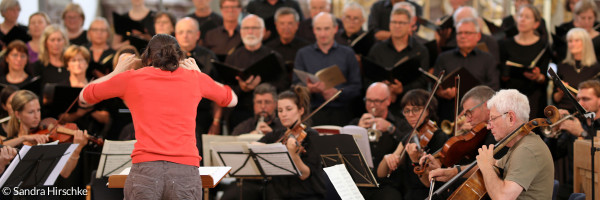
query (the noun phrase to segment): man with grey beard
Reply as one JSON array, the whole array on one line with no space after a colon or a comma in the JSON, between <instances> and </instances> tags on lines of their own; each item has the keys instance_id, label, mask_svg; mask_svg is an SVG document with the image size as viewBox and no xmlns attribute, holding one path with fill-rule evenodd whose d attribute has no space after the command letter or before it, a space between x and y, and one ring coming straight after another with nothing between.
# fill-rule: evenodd
<instances>
[{"instance_id":1,"label":"man with grey beard","mask_svg":"<svg viewBox=\"0 0 600 200\"><path fill-rule=\"evenodd\" d=\"M228 56L224 63L235 66L241 69L246 69L267 56L274 53L279 62L274 66L264 66L262 67L274 68L280 68L282 72L287 72L284 66L284 62L282 56L278 53L261 44L265 30L265 25L263 19L255 15L251 14L243 18L241 25L240 32L244 46L235 50L232 54ZM234 126L247 119L254 116L252 99L253 99L252 93L255 87L262 82L262 77L258 76L251 76L246 79L246 81L237 76L238 84L231 85L231 87L239 97L239 103L233 110L229 118L229 125ZM279 79L273 81L269 81L270 84L276 87L278 92L288 89L290 86L290 76L286 74L282 74Z\"/></svg>"}]
</instances>

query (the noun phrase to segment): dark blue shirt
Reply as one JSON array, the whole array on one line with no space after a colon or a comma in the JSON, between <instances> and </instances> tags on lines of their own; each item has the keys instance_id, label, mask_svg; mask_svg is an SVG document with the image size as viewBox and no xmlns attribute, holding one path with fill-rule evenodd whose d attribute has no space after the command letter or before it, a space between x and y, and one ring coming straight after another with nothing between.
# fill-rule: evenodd
<instances>
[{"instance_id":1,"label":"dark blue shirt","mask_svg":"<svg viewBox=\"0 0 600 200\"><path fill-rule=\"evenodd\" d=\"M327 54L322 51L321 50L316 43L302 48L297 52L294 68L314 74L320 70L336 64L345 76L347 82L334 87L338 89L343 89L343 91L336 100L327 105L327 107L340 107L347 106L353 98L358 97L361 87L360 68L354 52L350 47L344 46L334 42L333 46L332 46ZM313 107L320 105L321 103L325 101L322 95L318 94L313 94L311 97L311 103ZM299 78L294 74L293 79L293 83L300 83Z\"/></svg>"}]
</instances>

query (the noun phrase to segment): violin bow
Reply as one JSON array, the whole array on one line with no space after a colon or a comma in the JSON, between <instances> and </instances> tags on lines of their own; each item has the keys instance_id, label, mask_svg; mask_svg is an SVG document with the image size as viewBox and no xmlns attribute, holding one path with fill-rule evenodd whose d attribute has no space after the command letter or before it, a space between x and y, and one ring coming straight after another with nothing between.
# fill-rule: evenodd
<instances>
[{"instance_id":1,"label":"violin bow","mask_svg":"<svg viewBox=\"0 0 600 200\"><path fill-rule=\"evenodd\" d=\"M455 110L454 127L454 136L457 136L458 132L458 125L457 125L459 113L459 101L460 95L459 97L460 79L460 75L457 75L455 78L456 95L455 98Z\"/></svg>"},{"instance_id":2,"label":"violin bow","mask_svg":"<svg viewBox=\"0 0 600 200\"><path fill-rule=\"evenodd\" d=\"M445 71L446 70L442 70L439 76L436 81L436 84L433 89L424 108L425 109L427 109L431 102L433 98L443 79L443 78ZM406 150L406 144L408 144L411 138L415 136L416 131L418 127L416 125L412 130L409 136L410 137L407 137L405 142L404 143L404 147L400 155L400 160L403 160ZM424 113L426 112L422 111L419 116L418 121L417 119L417 124L423 120ZM417 144L418 145L419 145L418 141Z\"/></svg>"}]
</instances>

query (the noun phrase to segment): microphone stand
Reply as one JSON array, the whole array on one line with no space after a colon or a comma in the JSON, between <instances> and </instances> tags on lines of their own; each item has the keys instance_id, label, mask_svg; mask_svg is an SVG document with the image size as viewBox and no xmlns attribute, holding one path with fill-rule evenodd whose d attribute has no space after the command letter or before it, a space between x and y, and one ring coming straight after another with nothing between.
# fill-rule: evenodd
<instances>
[{"instance_id":1,"label":"microphone stand","mask_svg":"<svg viewBox=\"0 0 600 200\"><path fill-rule=\"evenodd\" d=\"M565 86L562 81L551 67L548 72L551 76L555 85L559 87L563 92L571 101L578 112L583 114L584 117L592 122L591 126L591 130L595 130L599 127L594 120L596 116L594 112L589 112L582 107ZM590 154L591 152L591 200L595 200L595 183L594 179L595 174L594 170L595 160L595 155L596 151L600 151L600 148L594 147L594 139L596 136L596 131L589 131L593 133L587 133L592 136Z\"/></svg>"}]
</instances>

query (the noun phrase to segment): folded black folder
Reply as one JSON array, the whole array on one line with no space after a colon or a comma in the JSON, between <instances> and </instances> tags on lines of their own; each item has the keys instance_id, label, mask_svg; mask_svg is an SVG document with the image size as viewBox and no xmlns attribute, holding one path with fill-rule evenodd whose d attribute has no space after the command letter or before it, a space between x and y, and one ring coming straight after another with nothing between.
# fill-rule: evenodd
<instances>
[{"instance_id":1,"label":"folded black folder","mask_svg":"<svg viewBox=\"0 0 600 200\"><path fill-rule=\"evenodd\" d=\"M406 56L402 58L393 66L386 67L379 64L372 60L367 57L362 57L363 70L366 78L370 79L372 81L383 81L387 80L393 83L395 78L396 79L404 84L412 82L421 76L421 72L417 69L420 67L427 67L425 66L420 66L420 61L414 58L417 56Z\"/></svg>"},{"instance_id":2,"label":"folded black folder","mask_svg":"<svg viewBox=\"0 0 600 200\"><path fill-rule=\"evenodd\" d=\"M66 112L69 107L79 95L82 89L83 88L75 88L68 86L59 85L51 84L47 84L45 87L44 97L47 101L45 107L49 108L49 116L57 117L61 114ZM77 102L72 107L68 112L71 113L76 112L79 107Z\"/></svg>"},{"instance_id":3,"label":"folded black folder","mask_svg":"<svg viewBox=\"0 0 600 200\"><path fill-rule=\"evenodd\" d=\"M372 30L368 30L360 35L350 43L350 45L353 49L356 54L363 55L368 55L369 51L375 42L374 31Z\"/></svg>"},{"instance_id":4,"label":"folded black folder","mask_svg":"<svg viewBox=\"0 0 600 200\"><path fill-rule=\"evenodd\" d=\"M445 18L441 19L441 21L440 25L436 25L435 23L421 17L417 17L417 23L432 30L437 31L442 29L453 28L454 24L453 17L451 16L446 16Z\"/></svg>"},{"instance_id":5,"label":"folded black folder","mask_svg":"<svg viewBox=\"0 0 600 200\"><path fill-rule=\"evenodd\" d=\"M281 66L281 64L274 53L269 54L260 60L254 63L249 67L245 69L242 69L236 66L229 65L215 60L211 60L211 61L217 70L222 80L226 84L237 84L237 80L234 78L237 76L244 80L248 78L252 75L256 76L257 75L261 76L261 82L271 82L279 80L283 73Z\"/></svg>"},{"instance_id":6,"label":"folded black folder","mask_svg":"<svg viewBox=\"0 0 600 200\"><path fill-rule=\"evenodd\" d=\"M20 89L27 90L31 91L38 95L41 94L41 76L34 76L27 84L20 88Z\"/></svg>"}]
</instances>

